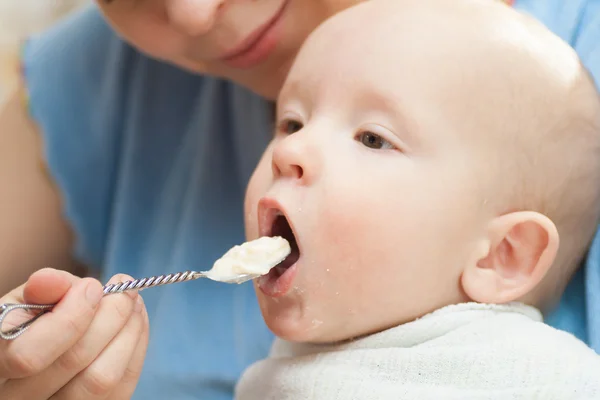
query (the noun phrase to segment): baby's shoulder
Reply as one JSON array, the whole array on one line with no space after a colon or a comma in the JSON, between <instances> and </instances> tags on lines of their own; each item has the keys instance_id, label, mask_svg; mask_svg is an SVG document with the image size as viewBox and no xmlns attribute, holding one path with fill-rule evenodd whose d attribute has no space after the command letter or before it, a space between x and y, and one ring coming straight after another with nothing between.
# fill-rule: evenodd
<instances>
[{"instance_id":1,"label":"baby's shoulder","mask_svg":"<svg viewBox=\"0 0 600 400\"><path fill-rule=\"evenodd\" d=\"M571 333L557 329L543 322L534 320L521 315L502 314L482 321L474 328L474 335L486 334L490 346L497 347L504 349L518 357L535 359L555 365L560 369L575 365L582 366L586 365L595 366L595 374L600 378L600 356L583 342Z\"/></svg>"}]
</instances>

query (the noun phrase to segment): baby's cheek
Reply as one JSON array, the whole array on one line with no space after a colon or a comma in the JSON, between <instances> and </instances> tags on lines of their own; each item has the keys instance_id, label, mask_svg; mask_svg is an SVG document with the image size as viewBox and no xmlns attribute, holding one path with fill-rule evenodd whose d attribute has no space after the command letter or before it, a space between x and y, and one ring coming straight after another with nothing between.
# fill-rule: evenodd
<instances>
[{"instance_id":1,"label":"baby's cheek","mask_svg":"<svg viewBox=\"0 0 600 400\"><path fill-rule=\"evenodd\" d=\"M351 195L332 198L325 198L318 210L319 229L315 230L318 242L322 243L323 252L329 256L334 267L338 264L347 270L363 265L370 265L372 260L376 257L380 257L389 251L389 245L395 235L395 231L390 231L402 221L371 196L356 193Z\"/></svg>"},{"instance_id":2,"label":"baby's cheek","mask_svg":"<svg viewBox=\"0 0 600 400\"><path fill-rule=\"evenodd\" d=\"M255 193L249 190L248 190L246 195L244 207L244 213L245 231L247 240L255 240L258 236L257 206L258 200Z\"/></svg>"},{"instance_id":3,"label":"baby's cheek","mask_svg":"<svg viewBox=\"0 0 600 400\"><path fill-rule=\"evenodd\" d=\"M315 274L310 283L311 289L321 292L322 300L327 306L336 308L336 312L344 312L351 308L350 304L354 299L352 295L363 290L365 284L370 284L365 280L370 280L374 265L386 253L381 253L386 242L380 237L381 229L385 229L367 214L357 210L350 204L343 202L326 207L322 207L319 218L320 222L318 229L314 229L311 237L312 245L320 250L315 254L319 259L307 260L309 268L317 270L311 272Z\"/></svg>"},{"instance_id":4,"label":"baby's cheek","mask_svg":"<svg viewBox=\"0 0 600 400\"><path fill-rule=\"evenodd\" d=\"M258 237L257 205L260 199L265 196L268 191L273 180L271 166L271 146L269 146L252 175L247 186L244 205L246 236L249 239L254 239Z\"/></svg>"}]
</instances>

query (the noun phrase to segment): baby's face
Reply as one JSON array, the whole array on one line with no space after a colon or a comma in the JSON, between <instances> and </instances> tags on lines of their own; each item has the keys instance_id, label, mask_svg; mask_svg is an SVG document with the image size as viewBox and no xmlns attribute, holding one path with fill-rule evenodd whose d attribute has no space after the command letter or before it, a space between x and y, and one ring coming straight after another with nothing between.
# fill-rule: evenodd
<instances>
[{"instance_id":1,"label":"baby's face","mask_svg":"<svg viewBox=\"0 0 600 400\"><path fill-rule=\"evenodd\" d=\"M474 261L477 243L488 216L482 206L483 194L480 186L485 175L485 159L477 140L472 140L480 126L475 115L470 114L460 78L462 73L461 66L445 64L443 51L427 49L429 38L412 36L420 33L417 27L406 26L402 29L384 24L363 26L356 19L361 13L355 12L330 21L312 37L300 53L280 96L277 113L277 130L249 185L246 202L246 222L248 239L280 234L298 244L293 266L273 269L269 275L257 281L257 294L266 323L280 337L295 341L328 342L360 336L406 322L445 305L465 300L459 285L462 266ZM388 40L394 33L398 40Z\"/></svg>"}]
</instances>

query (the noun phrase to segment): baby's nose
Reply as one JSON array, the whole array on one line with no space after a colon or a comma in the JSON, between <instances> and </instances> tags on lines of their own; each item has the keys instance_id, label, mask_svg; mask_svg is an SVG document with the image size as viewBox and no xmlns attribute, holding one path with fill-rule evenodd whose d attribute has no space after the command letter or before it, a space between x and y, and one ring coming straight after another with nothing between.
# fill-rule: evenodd
<instances>
[{"instance_id":1,"label":"baby's nose","mask_svg":"<svg viewBox=\"0 0 600 400\"><path fill-rule=\"evenodd\" d=\"M195 36L201 35L209 31L214 25L220 10L222 9L225 0L166 0L166 14L171 25L177 30L186 35Z\"/></svg>"}]
</instances>

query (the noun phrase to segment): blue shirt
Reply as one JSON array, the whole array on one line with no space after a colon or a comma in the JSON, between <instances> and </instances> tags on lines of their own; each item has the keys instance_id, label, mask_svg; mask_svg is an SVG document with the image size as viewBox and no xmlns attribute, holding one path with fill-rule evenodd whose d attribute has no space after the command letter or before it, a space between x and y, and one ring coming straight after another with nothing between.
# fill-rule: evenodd
<instances>
[{"instance_id":1,"label":"blue shirt","mask_svg":"<svg viewBox=\"0 0 600 400\"><path fill-rule=\"evenodd\" d=\"M141 277L189 269L206 270L228 248L243 241L243 199L245 186L272 133L272 112L270 104L245 89L219 79L191 74L147 57L120 40L108 27L94 7L87 7L27 43L23 57L26 82L30 97L30 111L43 133L48 166L63 195L65 215L76 233L75 256L86 264L100 269L104 280L119 272ZM167 286L143 292L151 321L150 343L144 369L134 399L232 399L234 384L245 366L267 355L273 337L262 320L251 284L227 285L202 280L184 284ZM600 1L568 0L517 0L516 7L533 15L574 46L596 79L600 78ZM572 332L600 351L600 238L596 239L586 265L574 277L557 311L548 318L549 323Z\"/></svg>"}]
</instances>

